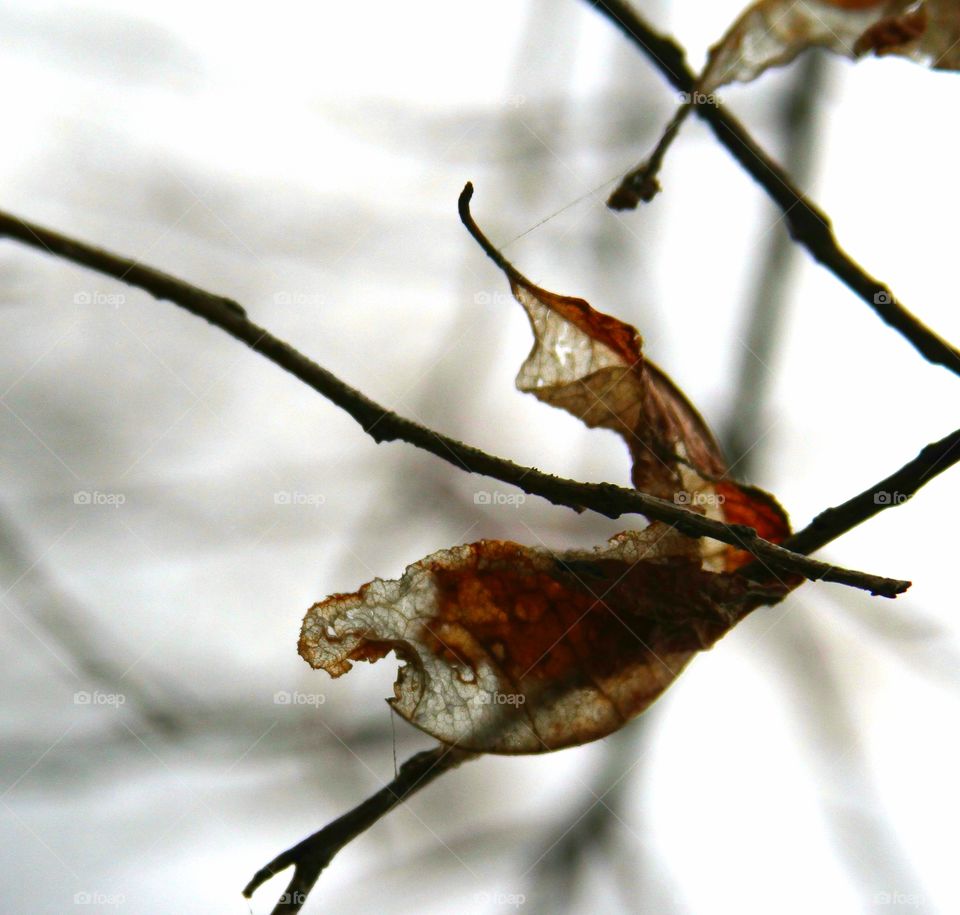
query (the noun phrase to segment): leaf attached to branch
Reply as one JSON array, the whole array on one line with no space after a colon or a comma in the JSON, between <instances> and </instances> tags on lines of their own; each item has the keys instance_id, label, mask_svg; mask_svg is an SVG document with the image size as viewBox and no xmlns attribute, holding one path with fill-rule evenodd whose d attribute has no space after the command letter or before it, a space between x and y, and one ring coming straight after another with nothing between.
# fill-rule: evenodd
<instances>
[{"instance_id":1,"label":"leaf attached to branch","mask_svg":"<svg viewBox=\"0 0 960 915\"><path fill-rule=\"evenodd\" d=\"M709 52L706 67L663 132L650 156L625 176L608 198L608 206L615 210L635 209L641 201L648 202L661 190L657 177L667 152L694 106L720 104L717 90L733 82L750 82L768 69L785 65L809 48L818 47L855 59L871 54L903 56L935 69L960 71L960 0L759 0L748 7Z\"/></svg>"},{"instance_id":2,"label":"leaf attached to branch","mask_svg":"<svg viewBox=\"0 0 960 915\"><path fill-rule=\"evenodd\" d=\"M409 566L398 581L373 580L354 594L336 594L313 606L305 617L299 652L312 665L336 677L348 672L355 661L375 661L393 651L402 662L391 705L402 717L439 740L474 752L537 753L591 741L614 732L658 697L698 651L705 650L755 607L781 599L798 580L752 581L737 572L753 557L718 541L688 538L658 521L642 531L623 532L598 549L555 552L504 541L487 540L443 550ZM461 213L469 230L505 273L533 328L534 344L517 377L517 387L580 418L587 426L611 429L624 438L631 456L634 487L723 521L749 525L767 539L780 542L790 533L785 514L770 494L729 481L719 447L702 418L667 375L644 359L636 330L579 299L550 293L527 280L490 244L469 215L470 185L461 200Z\"/></svg>"},{"instance_id":3,"label":"leaf attached to branch","mask_svg":"<svg viewBox=\"0 0 960 915\"><path fill-rule=\"evenodd\" d=\"M751 608L772 596L741 577L704 571L695 543L658 522L641 532L624 532L596 551L551 552L510 542L488 540L440 551L410 566L399 581L372 581L354 594L337 594L314 606L305 617L299 652L312 665L338 677L357 660L375 661L393 650L402 662L391 707L404 718L437 739L467 750L498 753L537 753L595 740L616 730L656 699L698 651L708 648Z\"/></svg>"}]
</instances>

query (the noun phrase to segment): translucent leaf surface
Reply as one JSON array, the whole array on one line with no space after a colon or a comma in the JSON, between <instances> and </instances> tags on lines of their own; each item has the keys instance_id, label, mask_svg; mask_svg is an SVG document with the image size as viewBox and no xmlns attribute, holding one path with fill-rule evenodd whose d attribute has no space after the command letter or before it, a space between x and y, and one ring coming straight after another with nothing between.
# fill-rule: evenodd
<instances>
[{"instance_id":1,"label":"translucent leaf surface","mask_svg":"<svg viewBox=\"0 0 960 915\"><path fill-rule=\"evenodd\" d=\"M623 532L601 548L557 553L503 541L486 540L440 551L410 566L398 581L373 580L354 594L336 594L311 607L304 620L299 652L312 665L338 678L357 661L376 661L393 650L402 661L391 706L404 718L441 741L479 752L536 753L595 740L616 730L656 699L698 651L708 648L751 609L780 599L796 582L759 585L736 573L752 557L723 543L683 537L666 524L654 523L644 530ZM576 298L550 293L527 280L495 250L469 218L468 227L506 274L514 294L529 316L535 342L517 377L517 387L580 418L587 426L612 429L624 438L632 458L634 487L722 520L751 525L768 539L781 540L790 532L785 516L771 495L724 478L726 467L718 445L700 415L664 373L644 360L637 330Z\"/></svg>"},{"instance_id":2,"label":"translucent leaf surface","mask_svg":"<svg viewBox=\"0 0 960 915\"><path fill-rule=\"evenodd\" d=\"M372 581L354 594L337 594L312 607L304 622L299 652L313 666L340 677L358 660L376 661L392 649L403 662L395 687L394 711L437 739L472 750L501 753L537 753L594 740L612 732L650 705L676 677L696 652L708 648L763 597L739 576L704 571L694 542L657 523L642 531L620 534L599 550L556 553L502 541L484 541L440 551L410 566L399 581Z\"/></svg>"},{"instance_id":3,"label":"translucent leaf surface","mask_svg":"<svg viewBox=\"0 0 960 915\"><path fill-rule=\"evenodd\" d=\"M902 55L937 69L956 70L960 65L960 4L955 0L925 0L921 2L902 0L762 0L748 7L711 51L708 63L697 88L704 93L711 93L719 87L734 81L750 81L768 68L786 64L807 48L821 47L853 59L869 53Z\"/></svg>"}]
</instances>

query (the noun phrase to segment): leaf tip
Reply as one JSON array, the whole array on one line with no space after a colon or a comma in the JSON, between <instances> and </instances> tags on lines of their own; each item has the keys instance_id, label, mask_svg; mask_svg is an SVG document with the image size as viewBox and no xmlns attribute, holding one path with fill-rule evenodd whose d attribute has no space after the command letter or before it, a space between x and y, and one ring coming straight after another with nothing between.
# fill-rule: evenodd
<instances>
[{"instance_id":1,"label":"leaf tip","mask_svg":"<svg viewBox=\"0 0 960 915\"><path fill-rule=\"evenodd\" d=\"M467 181L459 196L458 203L458 209L462 220L469 215L469 205L474 192L474 187L471 181Z\"/></svg>"}]
</instances>

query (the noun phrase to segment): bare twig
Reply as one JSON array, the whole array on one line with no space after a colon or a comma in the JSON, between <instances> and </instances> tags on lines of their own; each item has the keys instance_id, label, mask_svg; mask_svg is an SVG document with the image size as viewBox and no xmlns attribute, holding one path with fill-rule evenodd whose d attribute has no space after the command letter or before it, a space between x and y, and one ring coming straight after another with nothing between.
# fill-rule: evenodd
<instances>
[{"instance_id":1,"label":"bare twig","mask_svg":"<svg viewBox=\"0 0 960 915\"><path fill-rule=\"evenodd\" d=\"M337 852L411 793L470 756L448 748L439 748L419 754L404 764L396 780L358 807L279 856L256 874L244 891L248 897L263 883L275 874L293 864L294 876L272 915L298 912L319 875ZM876 514L913 496L924 484L960 461L960 429L939 441L927 446L915 459L874 486L840 506L825 510L806 528L788 540L785 545L800 552L817 549Z\"/></svg>"},{"instance_id":2,"label":"bare twig","mask_svg":"<svg viewBox=\"0 0 960 915\"><path fill-rule=\"evenodd\" d=\"M0 236L6 235L51 254L73 261L172 301L230 334L313 388L352 416L376 442L403 440L467 471L492 477L558 504L580 511L588 509L612 518L634 513L669 524L686 536L712 538L752 553L768 567L793 572L811 580L831 581L866 590L876 595L894 597L908 589L911 582L836 567L787 550L758 536L753 528L719 522L652 495L607 483L585 483L555 476L496 457L423 426L382 407L249 319L235 301L207 292L161 272L0 212ZM468 184L460 198L461 213L467 210L473 185ZM503 258L492 247L486 252L495 260Z\"/></svg>"},{"instance_id":3,"label":"bare twig","mask_svg":"<svg viewBox=\"0 0 960 915\"><path fill-rule=\"evenodd\" d=\"M960 429L939 440L926 446L915 458L887 477L840 505L823 510L806 527L794 534L783 543L784 547L800 553L814 552L883 511L902 504L912 498L920 488L951 467L960 462ZM754 562L739 571L746 576L765 577L760 563Z\"/></svg>"},{"instance_id":4,"label":"bare twig","mask_svg":"<svg viewBox=\"0 0 960 915\"><path fill-rule=\"evenodd\" d=\"M828 508L815 517L809 525L789 538L783 545L797 552L807 553L816 551L846 532L887 509L902 504L914 496L920 488L960 461L960 429L939 440L928 445L911 461L890 475L839 506Z\"/></svg>"},{"instance_id":5,"label":"bare twig","mask_svg":"<svg viewBox=\"0 0 960 915\"><path fill-rule=\"evenodd\" d=\"M796 187L786 172L752 138L738 120L716 105L698 104L693 106L696 114L706 122L720 142L781 209L789 232L812 256L852 290L884 321L902 335L929 361L960 375L960 351L937 334L898 302L889 288L858 265L837 243L827 216ZM685 53L677 43L652 29L627 0L586 0L589 4L613 22L651 61L679 91L689 93L695 91L696 77L686 64ZM629 174L621 188L625 191L617 200L628 200L631 179ZM644 165L637 171L642 181Z\"/></svg>"},{"instance_id":6,"label":"bare twig","mask_svg":"<svg viewBox=\"0 0 960 915\"><path fill-rule=\"evenodd\" d=\"M608 200L608 207L617 210L634 209L642 202L651 202L661 189L658 178L665 154L669 149L695 104L692 100L680 106L664 131L654 149L647 159L624 177L620 184L611 194Z\"/></svg>"},{"instance_id":7,"label":"bare twig","mask_svg":"<svg viewBox=\"0 0 960 915\"><path fill-rule=\"evenodd\" d=\"M442 744L431 750L420 752L403 763L395 779L356 807L280 855L258 871L243 890L243 895L248 898L265 882L290 866L294 866L294 873L285 891L272 911L272 915L289 915L300 911L310 891L324 869L342 848L377 822L398 804L448 771L476 756Z\"/></svg>"}]
</instances>

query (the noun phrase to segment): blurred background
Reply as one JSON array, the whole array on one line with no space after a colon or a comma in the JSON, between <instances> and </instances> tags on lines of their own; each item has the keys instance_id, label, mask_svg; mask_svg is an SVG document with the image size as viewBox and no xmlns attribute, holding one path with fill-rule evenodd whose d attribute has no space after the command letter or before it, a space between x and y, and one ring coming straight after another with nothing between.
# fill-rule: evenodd
<instances>
[{"instance_id":1,"label":"blurred background","mask_svg":"<svg viewBox=\"0 0 960 915\"><path fill-rule=\"evenodd\" d=\"M777 493L797 526L886 475L956 426L956 378L927 364L839 283L788 242L780 215L700 123L688 123L663 168L664 193L642 212L614 214L602 205L615 180L648 153L677 96L610 23L576 0L387 4L50 3L7 0L0 8L1 208L152 265L243 302L253 319L388 407L499 455L580 480L628 482L622 441L515 392L512 380L532 341L524 314L456 217L456 195L472 179L477 221L531 279L637 325L650 357L669 372L726 442L735 474ZM597 544L629 523L576 514L531 497L477 504L478 492L517 493L401 444L375 445L350 418L284 372L191 315L121 284L6 241L0 244L0 639L3 910L12 912L267 913L287 881L278 877L247 903L239 891L260 865L386 784L398 762L431 742L387 710L397 662L360 665L338 682L308 668L296 652L301 616L315 600L401 570L438 548L491 536L559 548ZM607 741L536 758L483 758L445 776L346 849L322 877L305 911L409 913L825 913L957 911L958 611L952 568L954 471L824 551L836 563L915 581L895 603L831 584L805 585L779 607L758 611L701 658L650 712ZM721 97L831 215L841 243L947 339L958 340L955 125L960 79L897 60L850 62L813 56ZM698 67L741 3L639 3L648 19L679 38Z\"/></svg>"}]
</instances>

